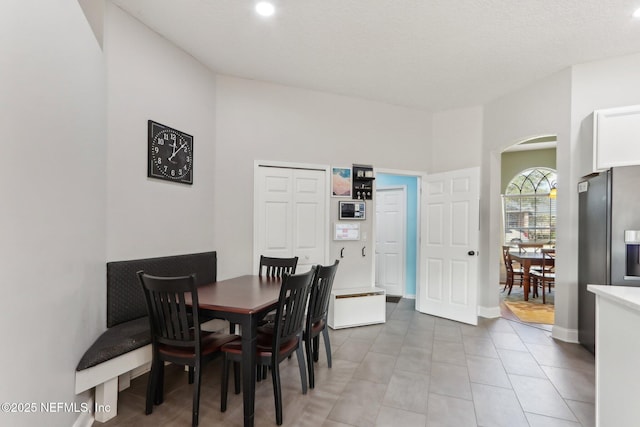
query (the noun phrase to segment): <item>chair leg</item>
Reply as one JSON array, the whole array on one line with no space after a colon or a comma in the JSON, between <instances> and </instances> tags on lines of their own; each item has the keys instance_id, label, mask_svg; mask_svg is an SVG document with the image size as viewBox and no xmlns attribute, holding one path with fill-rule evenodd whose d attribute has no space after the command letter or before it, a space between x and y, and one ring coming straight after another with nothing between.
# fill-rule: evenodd
<instances>
[{"instance_id":1,"label":"chair leg","mask_svg":"<svg viewBox=\"0 0 640 427\"><path fill-rule=\"evenodd\" d=\"M192 424L192 427L197 427L199 420L199 404L200 398L201 380L201 376L202 370L199 362L196 362L195 371L195 378L193 394Z\"/></svg>"},{"instance_id":2,"label":"chair leg","mask_svg":"<svg viewBox=\"0 0 640 427\"><path fill-rule=\"evenodd\" d=\"M324 328L322 331L325 347L327 358L327 363L329 368L333 367L332 366L331 343L330 345L329 332L327 327L326 324Z\"/></svg>"},{"instance_id":3,"label":"chair leg","mask_svg":"<svg viewBox=\"0 0 640 427\"><path fill-rule=\"evenodd\" d=\"M157 381L158 367L157 368L158 363L154 357L149 375L147 386L146 404L145 409L145 414L151 414L153 410L153 405L155 400L156 394Z\"/></svg>"},{"instance_id":4,"label":"chair leg","mask_svg":"<svg viewBox=\"0 0 640 427\"><path fill-rule=\"evenodd\" d=\"M228 364L229 362L226 353L223 356L222 372L221 383L221 412L225 412L227 408L228 381Z\"/></svg>"},{"instance_id":5,"label":"chair leg","mask_svg":"<svg viewBox=\"0 0 640 427\"><path fill-rule=\"evenodd\" d=\"M194 368L190 366L188 368L188 382L189 384L193 384L194 380Z\"/></svg>"},{"instance_id":6,"label":"chair leg","mask_svg":"<svg viewBox=\"0 0 640 427\"><path fill-rule=\"evenodd\" d=\"M280 380L279 365L277 360L272 368L272 376L274 396L276 415L276 421L277 425L282 425L282 404L281 385Z\"/></svg>"},{"instance_id":7,"label":"chair leg","mask_svg":"<svg viewBox=\"0 0 640 427\"><path fill-rule=\"evenodd\" d=\"M240 366L240 362L234 361L233 366L234 364L234 380L235 394L240 394L241 390L241 383Z\"/></svg>"},{"instance_id":8,"label":"chair leg","mask_svg":"<svg viewBox=\"0 0 640 427\"><path fill-rule=\"evenodd\" d=\"M302 393L305 394L307 393L307 369L305 365L305 360L302 346L302 342L299 342L296 352L299 368L301 380L302 389Z\"/></svg>"},{"instance_id":9,"label":"chair leg","mask_svg":"<svg viewBox=\"0 0 640 427\"><path fill-rule=\"evenodd\" d=\"M318 362L319 360L319 340L320 338L318 334L317 336L313 338L312 348L313 352L313 360L314 362Z\"/></svg>"},{"instance_id":10,"label":"chair leg","mask_svg":"<svg viewBox=\"0 0 640 427\"><path fill-rule=\"evenodd\" d=\"M314 389L314 376L313 355L313 351L312 347L313 339L308 336L304 340L307 362L308 377L309 383L309 388Z\"/></svg>"},{"instance_id":11,"label":"chair leg","mask_svg":"<svg viewBox=\"0 0 640 427\"><path fill-rule=\"evenodd\" d=\"M543 282L541 283L543 304L546 304L545 295L545 283Z\"/></svg>"},{"instance_id":12,"label":"chair leg","mask_svg":"<svg viewBox=\"0 0 640 427\"><path fill-rule=\"evenodd\" d=\"M155 389L156 390L155 401L155 405L159 405L163 403L164 377L164 362L159 360L158 364L158 368L157 381Z\"/></svg>"}]
</instances>

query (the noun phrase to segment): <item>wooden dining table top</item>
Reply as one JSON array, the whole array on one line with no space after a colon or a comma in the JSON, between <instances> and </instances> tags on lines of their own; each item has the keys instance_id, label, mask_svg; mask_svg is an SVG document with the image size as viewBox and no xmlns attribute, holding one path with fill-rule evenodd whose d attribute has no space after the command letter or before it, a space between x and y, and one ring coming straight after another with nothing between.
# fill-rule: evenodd
<instances>
[{"instance_id":1,"label":"wooden dining table top","mask_svg":"<svg viewBox=\"0 0 640 427\"><path fill-rule=\"evenodd\" d=\"M201 309L210 310L231 312L245 314L251 314L260 312L277 304L279 297L280 289L282 281L280 278L271 278L254 275L244 275L204 285L198 287L198 304Z\"/></svg>"},{"instance_id":2,"label":"wooden dining table top","mask_svg":"<svg viewBox=\"0 0 640 427\"><path fill-rule=\"evenodd\" d=\"M539 252L528 252L514 251L510 251L511 258L517 261L526 261L524 260L533 261L542 261L543 257L543 253L538 251Z\"/></svg>"}]
</instances>

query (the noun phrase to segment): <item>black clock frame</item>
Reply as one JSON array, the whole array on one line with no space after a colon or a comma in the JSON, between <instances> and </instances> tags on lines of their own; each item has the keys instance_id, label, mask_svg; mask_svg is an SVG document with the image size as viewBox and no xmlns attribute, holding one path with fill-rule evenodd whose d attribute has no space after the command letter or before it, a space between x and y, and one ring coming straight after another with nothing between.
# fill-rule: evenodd
<instances>
[{"instance_id":1,"label":"black clock frame","mask_svg":"<svg viewBox=\"0 0 640 427\"><path fill-rule=\"evenodd\" d=\"M193 153L193 136L148 119L148 166L147 177L154 178L174 182L191 185L193 184L193 164L194 160ZM178 155L179 159L189 165L187 172L183 174L173 176L169 173L165 173L160 167L156 160L157 154L161 151L156 144L159 136L168 134L176 134L176 142L173 147L174 155ZM178 153L174 150L178 140L184 141L184 148L181 153L182 146L178 149ZM185 161L185 155L187 155L190 161Z\"/></svg>"}]
</instances>

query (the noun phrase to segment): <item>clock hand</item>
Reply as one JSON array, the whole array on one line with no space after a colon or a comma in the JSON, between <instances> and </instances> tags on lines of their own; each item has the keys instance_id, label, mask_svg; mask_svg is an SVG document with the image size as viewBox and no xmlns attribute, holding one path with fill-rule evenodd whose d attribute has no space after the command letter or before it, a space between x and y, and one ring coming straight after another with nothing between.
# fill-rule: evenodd
<instances>
[{"instance_id":1,"label":"clock hand","mask_svg":"<svg viewBox=\"0 0 640 427\"><path fill-rule=\"evenodd\" d=\"M186 142L184 142L176 151L174 147L174 151L173 153L168 159L170 162L176 154L186 146Z\"/></svg>"}]
</instances>

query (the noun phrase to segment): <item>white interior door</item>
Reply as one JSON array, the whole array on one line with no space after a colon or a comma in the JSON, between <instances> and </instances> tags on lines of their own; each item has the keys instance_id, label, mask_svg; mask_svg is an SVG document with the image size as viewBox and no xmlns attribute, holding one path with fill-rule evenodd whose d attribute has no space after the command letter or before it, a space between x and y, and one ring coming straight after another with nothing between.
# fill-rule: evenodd
<instances>
[{"instance_id":1,"label":"white interior door","mask_svg":"<svg viewBox=\"0 0 640 427\"><path fill-rule=\"evenodd\" d=\"M425 180L426 249L426 283L419 284L418 311L470 324L477 325L477 284L479 217L479 167L430 175Z\"/></svg>"},{"instance_id":2,"label":"white interior door","mask_svg":"<svg viewBox=\"0 0 640 427\"><path fill-rule=\"evenodd\" d=\"M260 255L282 258L292 256L292 230L293 174L291 169L268 167L258 167L256 176L257 200L257 210L258 226L256 231L257 241L258 263Z\"/></svg>"},{"instance_id":3,"label":"white interior door","mask_svg":"<svg viewBox=\"0 0 640 427\"><path fill-rule=\"evenodd\" d=\"M326 199L326 174L324 170L257 166L255 177L255 236L254 271L257 271L260 255L275 257L299 257L297 272L306 272L315 264L324 264L327 238Z\"/></svg>"},{"instance_id":4,"label":"white interior door","mask_svg":"<svg viewBox=\"0 0 640 427\"><path fill-rule=\"evenodd\" d=\"M386 295L404 296L405 268L406 228L406 188L401 186L396 188L377 188L376 193L376 257L375 280L376 286L386 289Z\"/></svg>"},{"instance_id":5,"label":"white interior door","mask_svg":"<svg viewBox=\"0 0 640 427\"><path fill-rule=\"evenodd\" d=\"M293 169L293 211L292 224L293 256L299 256L297 272L303 272L308 271L312 265L323 264L327 237L325 232L326 228L325 203L327 192L325 186L325 176L324 171Z\"/></svg>"}]
</instances>

